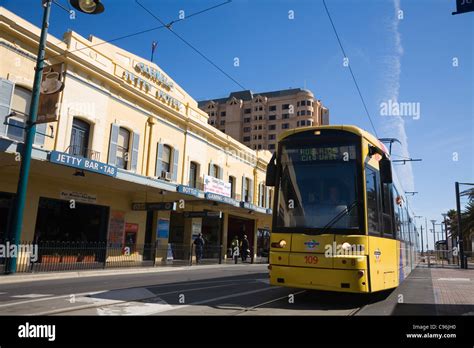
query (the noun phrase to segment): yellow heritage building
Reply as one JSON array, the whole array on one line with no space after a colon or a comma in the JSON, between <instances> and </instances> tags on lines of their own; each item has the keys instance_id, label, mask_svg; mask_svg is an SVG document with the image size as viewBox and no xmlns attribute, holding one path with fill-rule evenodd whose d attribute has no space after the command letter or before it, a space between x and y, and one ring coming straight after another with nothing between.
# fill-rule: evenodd
<instances>
[{"instance_id":1,"label":"yellow heritage building","mask_svg":"<svg viewBox=\"0 0 474 348\"><path fill-rule=\"evenodd\" d=\"M254 254L258 254L270 229L272 191L264 186L266 166L272 155L266 150L254 151L208 124L208 115L199 109L196 101L155 64L92 36L87 39L69 30L61 40L48 35L43 89L55 87L53 66L60 67L62 73L58 79L65 86L58 94L57 121L37 125L21 241L65 241L104 242L129 245L140 258L150 257L139 251L139 245L158 243L165 246L172 245L186 253L197 233L202 232L208 245L222 246L224 259L233 236L247 234ZM0 239L5 240L19 174L19 150L23 141L24 113L28 115L40 29L0 6ZM156 259L164 257L158 253Z\"/></svg>"}]
</instances>

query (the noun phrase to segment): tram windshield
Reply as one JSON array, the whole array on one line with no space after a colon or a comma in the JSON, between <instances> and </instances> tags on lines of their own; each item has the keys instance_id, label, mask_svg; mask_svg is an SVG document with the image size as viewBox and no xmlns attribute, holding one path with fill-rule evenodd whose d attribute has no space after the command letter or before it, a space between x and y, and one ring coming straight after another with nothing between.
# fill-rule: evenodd
<instances>
[{"instance_id":1,"label":"tram windshield","mask_svg":"<svg viewBox=\"0 0 474 348\"><path fill-rule=\"evenodd\" d=\"M312 233L346 233L352 229L355 234L359 229L358 184L357 153L355 144L335 144L293 143L289 142L280 146L280 177L278 191L278 209L274 229L289 232L302 232L301 229L305 229L306 234L310 228Z\"/></svg>"}]
</instances>

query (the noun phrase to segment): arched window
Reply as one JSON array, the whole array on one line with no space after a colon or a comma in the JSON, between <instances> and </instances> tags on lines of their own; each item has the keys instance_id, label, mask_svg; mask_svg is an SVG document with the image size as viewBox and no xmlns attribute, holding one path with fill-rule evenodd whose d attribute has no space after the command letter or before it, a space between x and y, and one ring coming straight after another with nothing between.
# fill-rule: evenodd
<instances>
[{"instance_id":1,"label":"arched window","mask_svg":"<svg viewBox=\"0 0 474 348\"><path fill-rule=\"evenodd\" d=\"M231 198L235 198L235 194L236 178L233 176L229 176L229 182L231 187L230 188Z\"/></svg>"},{"instance_id":2,"label":"arched window","mask_svg":"<svg viewBox=\"0 0 474 348\"><path fill-rule=\"evenodd\" d=\"M170 146L169 145L165 145L163 146L162 165L162 170L167 172L171 172L171 156L172 150Z\"/></svg>"},{"instance_id":3,"label":"arched window","mask_svg":"<svg viewBox=\"0 0 474 348\"><path fill-rule=\"evenodd\" d=\"M198 164L195 162L190 162L189 181L189 185L190 187L197 188L198 167Z\"/></svg>"},{"instance_id":4,"label":"arched window","mask_svg":"<svg viewBox=\"0 0 474 348\"><path fill-rule=\"evenodd\" d=\"M88 146L89 142L90 124L80 119L75 117L73 120L69 150L69 154L84 157L88 157Z\"/></svg>"},{"instance_id":5,"label":"arched window","mask_svg":"<svg viewBox=\"0 0 474 348\"><path fill-rule=\"evenodd\" d=\"M118 134L117 147L116 157L117 155L116 163L117 167L127 169L130 155L129 156L130 135L130 131L120 126Z\"/></svg>"}]
</instances>

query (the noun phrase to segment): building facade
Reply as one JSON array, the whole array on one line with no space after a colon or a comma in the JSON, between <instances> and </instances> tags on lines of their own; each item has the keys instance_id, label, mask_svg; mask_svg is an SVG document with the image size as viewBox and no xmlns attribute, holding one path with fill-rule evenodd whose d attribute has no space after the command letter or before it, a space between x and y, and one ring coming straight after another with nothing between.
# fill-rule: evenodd
<instances>
[{"instance_id":1,"label":"building facade","mask_svg":"<svg viewBox=\"0 0 474 348\"><path fill-rule=\"evenodd\" d=\"M292 89L254 94L249 90L231 93L228 98L199 101L199 107L209 115L209 123L226 134L243 143L252 149L257 150L265 149L275 152L278 134L288 129L314 125L329 125L329 110L323 106L320 100L315 99L313 92L298 88Z\"/></svg>"},{"instance_id":2,"label":"building facade","mask_svg":"<svg viewBox=\"0 0 474 348\"><path fill-rule=\"evenodd\" d=\"M196 235L202 231L207 244L224 248L223 258L233 236L246 234L250 240L253 252L258 253L258 237L270 229L272 190L264 186L266 166L271 156L269 151L254 151L208 124L208 115L199 109L197 102L155 64L92 36L87 39L69 30L61 40L49 35L46 52L46 65L41 89L45 95L59 81L64 87L58 91L58 103L52 106L56 118L54 122L38 124L32 159L21 240L34 242L61 241L103 242L129 245L138 259L151 258L137 246L158 244L189 250ZM0 175L0 241L6 241L17 186L25 120L29 108L40 29L0 6ZM165 255L156 255L159 262Z\"/></svg>"}]
</instances>

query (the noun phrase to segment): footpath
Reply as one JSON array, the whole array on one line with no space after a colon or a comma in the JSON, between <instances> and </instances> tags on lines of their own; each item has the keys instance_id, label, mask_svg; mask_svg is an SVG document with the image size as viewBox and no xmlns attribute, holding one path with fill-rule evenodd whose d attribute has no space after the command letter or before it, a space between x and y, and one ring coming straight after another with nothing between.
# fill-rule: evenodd
<instances>
[{"instance_id":1,"label":"footpath","mask_svg":"<svg viewBox=\"0 0 474 348\"><path fill-rule=\"evenodd\" d=\"M450 315L454 316L465 315L474 315L474 269L438 268L429 268L425 265L419 265L409 276L405 281L388 296L386 301L372 303L361 310L357 315L402 315L443 316Z\"/></svg>"}]
</instances>

